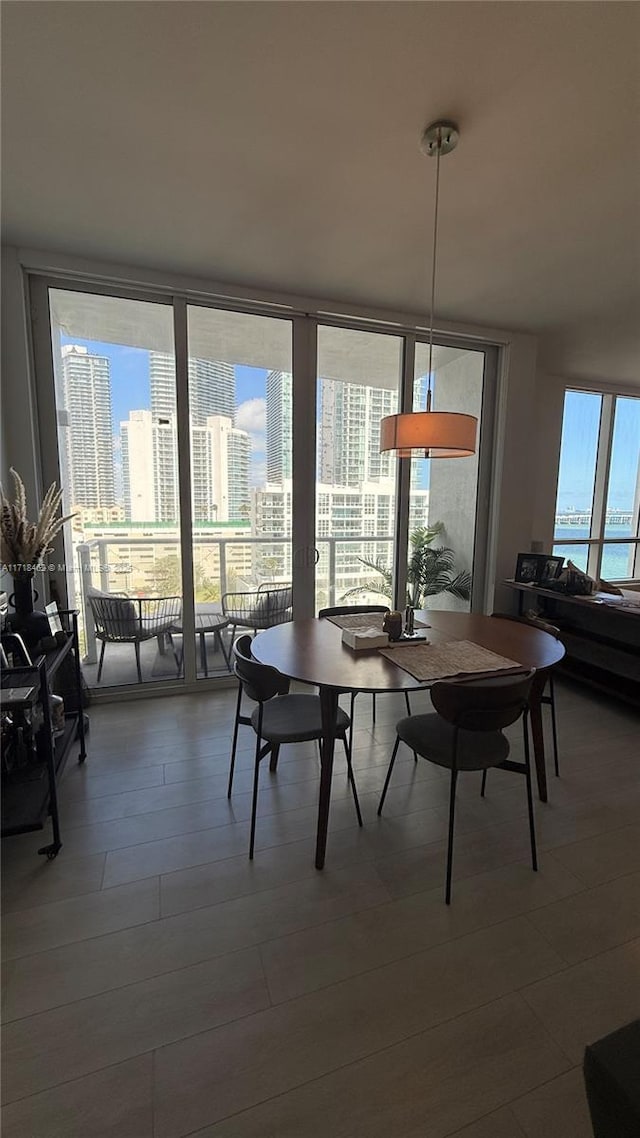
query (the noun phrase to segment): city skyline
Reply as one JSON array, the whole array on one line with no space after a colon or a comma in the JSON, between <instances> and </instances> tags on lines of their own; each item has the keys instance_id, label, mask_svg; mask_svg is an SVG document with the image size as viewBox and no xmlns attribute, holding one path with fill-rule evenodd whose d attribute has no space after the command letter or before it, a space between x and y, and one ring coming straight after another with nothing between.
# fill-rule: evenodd
<instances>
[{"instance_id":1,"label":"city skyline","mask_svg":"<svg viewBox=\"0 0 640 1138\"><path fill-rule=\"evenodd\" d=\"M192 419L202 423L204 416L199 392L211 391L216 376L227 375L227 410L239 430L245 429L251 440L250 487L255 487L290 476L291 377L286 373L213 361L198 361L211 370L199 389L192 372L197 361L189 361ZM163 361L170 402L175 400L175 369L171 355L62 336L63 351L74 344L90 353L109 360L112 377L117 364L117 380L111 387L111 426L113 438L114 498L122 504L124 500L121 471L119 422L125 421L131 410L160 409L164 405L152 396L153 361ZM593 475L601 399L593 393L567 391L557 493L557 514L590 511L593 493ZM351 393L359 387L320 379L317 400L318 426L318 480L349 485L354 481L347 468L354 465L353 453L362 446L362 438L356 438L352 447L332 438L329 426L336 419L336 402L362 398ZM631 459L640 438L640 399L620 397L619 404L625 413L616 419L607 508L627 510L633 508L637 471ZM362 388L380 401L379 418L388 413L396 394L379 389ZM280 467L272 455L269 463L269 437L283 439L287 440ZM268 384L280 384L280 410L269 413ZM370 445L373 469L387 458ZM422 464L420 488L428 487L428 462ZM361 456L357 468L361 481L368 472ZM343 459L340 463L335 452L339 443L343 448Z\"/></svg>"},{"instance_id":2,"label":"city skyline","mask_svg":"<svg viewBox=\"0 0 640 1138\"><path fill-rule=\"evenodd\" d=\"M132 469L135 465L138 503L148 502L149 521L177 518L177 440L174 360L170 355L141 349L131 349L84 340L70 340L62 345L63 353L81 352L86 360L106 360L110 386L112 457L118 502L131 520L142 520L134 509L131 488ZM210 411L226 415L232 428L236 456L241 454L240 437L250 439L249 474L247 492L230 495L240 503L248 498L249 490L282 483L292 477L292 378L290 373L228 364L220 361L189 359L189 382L194 520L212 520L205 505L212 497L212 481L202 472L216 463L200 431L209 431ZM390 482L391 456L380 454L378 442L379 420L397 409L397 394L389 390L319 379L317 400L318 416L317 445L319 481L346 487L372 481ZM144 452L158 486L145 486ZM133 455L129 439L135 435L137 454ZM214 502L215 516L227 516ZM131 352L135 357L135 377L131 371ZM425 489L423 472L417 489ZM76 493L76 505L87 504ZM123 373L120 368L124 360L129 362Z\"/></svg>"}]
</instances>

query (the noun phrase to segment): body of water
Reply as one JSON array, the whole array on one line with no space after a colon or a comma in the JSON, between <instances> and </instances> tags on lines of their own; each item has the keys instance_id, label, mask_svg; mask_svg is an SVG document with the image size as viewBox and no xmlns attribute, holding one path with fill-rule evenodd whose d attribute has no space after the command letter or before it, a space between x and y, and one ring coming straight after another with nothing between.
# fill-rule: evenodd
<instances>
[{"instance_id":1,"label":"body of water","mask_svg":"<svg viewBox=\"0 0 640 1138\"><path fill-rule=\"evenodd\" d=\"M565 557L565 563L569 559L586 572L588 547L584 545L573 546L562 544L568 539L585 539L589 537L589 527L571 526L556 527L553 553ZM607 580L620 580L629 579L631 575L630 563L634 546L630 545L613 545L605 546L600 574ZM630 526L616 526L610 528L609 537L632 537Z\"/></svg>"}]
</instances>

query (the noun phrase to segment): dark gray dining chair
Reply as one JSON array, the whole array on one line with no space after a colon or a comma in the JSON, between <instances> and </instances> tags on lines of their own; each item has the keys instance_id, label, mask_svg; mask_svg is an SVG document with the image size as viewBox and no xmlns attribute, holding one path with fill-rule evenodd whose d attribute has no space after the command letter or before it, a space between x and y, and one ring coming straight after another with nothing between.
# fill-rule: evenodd
<instances>
[{"instance_id":1,"label":"dark gray dining chair","mask_svg":"<svg viewBox=\"0 0 640 1138\"><path fill-rule=\"evenodd\" d=\"M251 655L251 636L246 634L239 637L233 648L235 674L239 681L227 797L231 798L239 725L252 726L256 736L249 855L252 860L254 853L257 801L260 761L270 755L270 771L276 771L281 744L318 740L321 755L322 725L320 696L313 694L289 693L290 681L274 668L257 662ZM346 756L348 775L359 825L363 825L352 767L350 747L348 741L349 718L342 709L338 709L336 736L343 742ZM243 695L257 704L250 716L241 713Z\"/></svg>"},{"instance_id":2,"label":"dark gray dining chair","mask_svg":"<svg viewBox=\"0 0 640 1138\"><path fill-rule=\"evenodd\" d=\"M355 605L351 606L333 606L321 609L318 614L319 618L365 614L387 614L391 611L388 606L380 605ZM350 697L350 707L349 714L351 721L350 738L349 743L352 750L355 703L355 699L359 692L351 690ZM372 722L376 723L376 694L375 691L372 695ZM411 709L409 695L405 690L405 699L408 715L411 715ZM417 755L414 754L414 761L417 761Z\"/></svg>"},{"instance_id":3,"label":"dark gray dining chair","mask_svg":"<svg viewBox=\"0 0 640 1138\"><path fill-rule=\"evenodd\" d=\"M531 778L528 726L528 700L535 669L523 675L498 676L474 681L439 681L431 688L431 700L437 712L407 717L396 725L397 736L378 809L381 814L399 746L402 741L424 758L451 771L445 901L450 905L456 787L458 774L462 771L484 771L492 767L524 774L526 782L532 865L537 871L537 859ZM522 717L523 723L524 763L509 759L510 743L502 731Z\"/></svg>"},{"instance_id":4,"label":"dark gray dining chair","mask_svg":"<svg viewBox=\"0 0 640 1138\"><path fill-rule=\"evenodd\" d=\"M550 708L555 774L559 778L559 765L555 695L553 675L553 668L543 670L546 681L539 701ZM556 639L560 639L560 628L538 616L518 615L494 612L491 617L523 623L548 633ZM538 670L538 680L541 680L541 672Z\"/></svg>"}]
</instances>

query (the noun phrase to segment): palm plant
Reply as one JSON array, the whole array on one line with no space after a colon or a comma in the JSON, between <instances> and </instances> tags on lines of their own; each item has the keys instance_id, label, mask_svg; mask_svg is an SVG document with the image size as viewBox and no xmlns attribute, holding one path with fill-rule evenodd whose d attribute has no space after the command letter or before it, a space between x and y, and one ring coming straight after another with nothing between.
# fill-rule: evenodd
<instances>
[{"instance_id":1,"label":"palm plant","mask_svg":"<svg viewBox=\"0 0 640 1138\"><path fill-rule=\"evenodd\" d=\"M410 553L407 568L407 604L416 609L423 608L427 598L445 592L464 600L469 600L471 587L471 574L466 571L456 571L454 551L447 547L432 547L433 540L445 529L441 521L427 527L419 527L410 534ZM343 596L343 600L354 597L365 592L382 594L392 601L393 593L393 571L382 559L373 560L359 557L361 563L379 575L348 591Z\"/></svg>"}]
</instances>

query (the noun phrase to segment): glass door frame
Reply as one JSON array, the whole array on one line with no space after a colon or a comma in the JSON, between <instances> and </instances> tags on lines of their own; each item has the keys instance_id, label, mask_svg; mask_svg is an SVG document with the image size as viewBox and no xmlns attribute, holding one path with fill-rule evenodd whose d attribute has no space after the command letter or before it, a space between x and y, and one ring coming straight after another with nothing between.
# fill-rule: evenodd
<instances>
[{"instance_id":1,"label":"glass door frame","mask_svg":"<svg viewBox=\"0 0 640 1138\"><path fill-rule=\"evenodd\" d=\"M176 372L177 419L182 436L178 456L184 643L184 675L181 681L172 681L170 690L188 692L223 685L226 678L197 679L191 493L191 461L189 440L189 403L187 313L188 305L288 320L292 328L293 423L292 430L292 514L291 529L293 608L295 618L315 616L316 516L316 419L318 326L326 326L392 335L402 339L400 390L401 411L412 407L416 344L428 342L425 328L413 329L405 324L320 311L308 312L287 304L238 299L152 285L135 286L68 273L47 273L33 269L26 272L31 318L31 341L39 452L43 485L60 480L57 432L51 427L56 421L54 367L50 323L49 289L59 289L172 307ZM501 346L468 336L437 333L434 343L484 353L484 371L471 609L478 611L484 607L487 585L487 559L491 541L490 526L498 397L498 376ZM406 586L406 554L409 532L410 460L397 462L396 487L396 524L393 543L395 574L395 605L401 608ZM166 682L146 682L143 691L135 684L104 690L108 699L167 693ZM52 573L61 598L68 596L65 576Z\"/></svg>"},{"instance_id":2,"label":"glass door frame","mask_svg":"<svg viewBox=\"0 0 640 1138\"><path fill-rule=\"evenodd\" d=\"M487 601L489 573L488 558L491 545L491 526L493 495L497 474L495 441L497 432L499 377L501 350L499 345L467 336L438 333L434 336L434 346L455 348L482 354L484 358L481 415L479 425L477 493L476 497L474 550L472 572L471 611L483 612ZM414 373L417 344L428 344L428 331L414 330L398 324L374 320L353 319L332 314L320 314L307 317L314 324L316 351L311 370L305 377L313 380L313 403L309 405L308 394L302 392L307 418L300 417L307 440L307 449L311 450L309 424L313 423L313 478L305 487L311 491L305 498L303 523L307 519L307 546L315 547L315 471L317 371L317 330L319 326L351 329L400 337L403 341L399 391L401 412L413 410ZM394 588L393 605L402 612L405 608L411 472L411 459L397 461L396 478L396 523L393 539ZM314 616L315 576L314 565L308 567L304 579L305 612L296 613L294 591L294 615ZM296 376L294 370L294 397L296 390Z\"/></svg>"}]
</instances>

